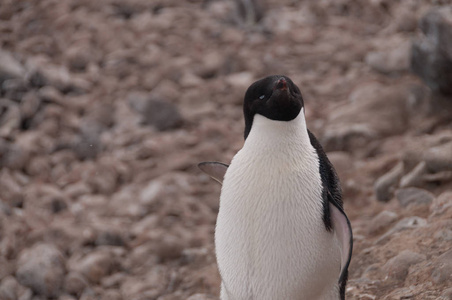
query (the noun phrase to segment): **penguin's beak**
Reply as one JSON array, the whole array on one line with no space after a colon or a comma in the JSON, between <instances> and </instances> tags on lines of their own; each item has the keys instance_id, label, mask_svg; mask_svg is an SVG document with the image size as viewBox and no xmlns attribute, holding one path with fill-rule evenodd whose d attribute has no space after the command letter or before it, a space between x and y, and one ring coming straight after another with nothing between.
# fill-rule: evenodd
<instances>
[{"instance_id":1,"label":"penguin's beak","mask_svg":"<svg viewBox=\"0 0 452 300\"><path fill-rule=\"evenodd\" d=\"M286 79L284 78L280 78L276 83L274 87L274 90L286 91L288 90L287 83Z\"/></svg>"}]
</instances>

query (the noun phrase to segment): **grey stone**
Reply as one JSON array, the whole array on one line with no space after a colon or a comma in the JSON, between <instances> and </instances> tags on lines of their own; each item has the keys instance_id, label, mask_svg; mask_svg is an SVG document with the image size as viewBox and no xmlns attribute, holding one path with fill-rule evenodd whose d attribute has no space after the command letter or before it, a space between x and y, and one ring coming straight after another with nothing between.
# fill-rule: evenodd
<instances>
[{"instance_id":1,"label":"grey stone","mask_svg":"<svg viewBox=\"0 0 452 300\"><path fill-rule=\"evenodd\" d=\"M127 97L130 106L141 115L141 123L152 126L160 131L164 131L174 129L180 127L183 123L183 119L177 106L154 95L148 95L143 92L132 92Z\"/></svg>"},{"instance_id":2,"label":"grey stone","mask_svg":"<svg viewBox=\"0 0 452 300\"><path fill-rule=\"evenodd\" d=\"M430 211L435 214L439 214L443 213L446 209L452 206L452 192L450 191L445 191L436 198L435 198L430 206Z\"/></svg>"},{"instance_id":3,"label":"grey stone","mask_svg":"<svg viewBox=\"0 0 452 300\"><path fill-rule=\"evenodd\" d=\"M394 49L386 51L377 51L368 53L365 58L365 62L375 70L381 73L386 74L394 73L398 72L407 71L410 65L410 44L408 41L404 41Z\"/></svg>"},{"instance_id":4,"label":"grey stone","mask_svg":"<svg viewBox=\"0 0 452 300\"><path fill-rule=\"evenodd\" d=\"M186 299L189 300L211 300L216 299L212 296L207 294L202 294L199 293L192 295L188 298Z\"/></svg>"},{"instance_id":5,"label":"grey stone","mask_svg":"<svg viewBox=\"0 0 452 300\"><path fill-rule=\"evenodd\" d=\"M441 300L452 300L452 287L447 289L442 292L441 297L442 297Z\"/></svg>"},{"instance_id":6,"label":"grey stone","mask_svg":"<svg viewBox=\"0 0 452 300\"><path fill-rule=\"evenodd\" d=\"M446 282L451 282L452 278L452 250L449 250L438 257L435 262L435 266L433 271L431 275L432 279L435 283L440 284Z\"/></svg>"},{"instance_id":7,"label":"grey stone","mask_svg":"<svg viewBox=\"0 0 452 300\"><path fill-rule=\"evenodd\" d=\"M85 134L83 133L79 135L71 146L72 149L80 160L88 160L96 158L103 149L103 145L100 138L100 134L97 133L95 129L90 133Z\"/></svg>"},{"instance_id":8,"label":"grey stone","mask_svg":"<svg viewBox=\"0 0 452 300\"><path fill-rule=\"evenodd\" d=\"M428 205L432 202L435 197L433 194L425 190L417 188L411 187L409 188L405 188L396 190L395 195L399 203L402 207L407 207L410 205Z\"/></svg>"},{"instance_id":9,"label":"grey stone","mask_svg":"<svg viewBox=\"0 0 452 300\"><path fill-rule=\"evenodd\" d=\"M428 222L424 219L419 217L408 217L403 219L398 222L375 242L377 244L383 244L385 243L396 233L406 230L414 229L425 226Z\"/></svg>"},{"instance_id":10,"label":"grey stone","mask_svg":"<svg viewBox=\"0 0 452 300\"><path fill-rule=\"evenodd\" d=\"M19 256L16 277L21 284L30 288L37 294L47 297L55 297L59 295L63 282L65 271L65 263L64 258L60 251L53 245L49 244L37 244L31 248L23 250Z\"/></svg>"},{"instance_id":11,"label":"grey stone","mask_svg":"<svg viewBox=\"0 0 452 300\"><path fill-rule=\"evenodd\" d=\"M400 187L404 188L405 187L411 186L415 186L423 182L423 176L427 171L427 166L425 162L426 161L422 161L412 170L407 174L402 177L400 181Z\"/></svg>"},{"instance_id":12,"label":"grey stone","mask_svg":"<svg viewBox=\"0 0 452 300\"><path fill-rule=\"evenodd\" d=\"M102 231L98 233L96 238L95 243L98 246L106 245L115 246L123 246L125 245L125 241L123 237L120 233L112 231Z\"/></svg>"},{"instance_id":13,"label":"grey stone","mask_svg":"<svg viewBox=\"0 0 452 300\"><path fill-rule=\"evenodd\" d=\"M25 70L25 69L19 61L15 59L11 53L6 51L0 50L0 84L4 81L8 79L16 78L20 78L24 76L26 71Z\"/></svg>"},{"instance_id":14,"label":"grey stone","mask_svg":"<svg viewBox=\"0 0 452 300\"><path fill-rule=\"evenodd\" d=\"M79 273L75 272L70 272L66 277L64 281L64 290L68 293L72 295L79 296L83 293L84 289L88 286L88 282L84 276Z\"/></svg>"},{"instance_id":15,"label":"grey stone","mask_svg":"<svg viewBox=\"0 0 452 300\"><path fill-rule=\"evenodd\" d=\"M426 36L413 42L412 48L411 67L416 74L421 77L432 90L447 95L452 94L452 62L452 5L431 9L421 20L420 27Z\"/></svg>"},{"instance_id":16,"label":"grey stone","mask_svg":"<svg viewBox=\"0 0 452 300\"><path fill-rule=\"evenodd\" d=\"M452 170L452 141L445 143L441 143L443 144L428 149L424 155L425 163L430 172L450 171Z\"/></svg>"},{"instance_id":17,"label":"grey stone","mask_svg":"<svg viewBox=\"0 0 452 300\"><path fill-rule=\"evenodd\" d=\"M388 227L397 220L398 216L396 213L390 211L384 210L377 215L370 221L369 225L368 230L370 234L374 234L380 232Z\"/></svg>"},{"instance_id":18,"label":"grey stone","mask_svg":"<svg viewBox=\"0 0 452 300\"><path fill-rule=\"evenodd\" d=\"M100 249L89 253L74 266L75 271L80 273L92 283L99 283L102 278L110 274L117 269L118 265L117 259L115 255L112 251L108 251L108 249Z\"/></svg>"},{"instance_id":19,"label":"grey stone","mask_svg":"<svg viewBox=\"0 0 452 300\"><path fill-rule=\"evenodd\" d=\"M356 151L356 148L364 148L376 139L401 133L405 131L409 122L410 107L409 102L416 103L422 101L423 94L418 92L412 85L400 85L396 86L384 85L377 83L371 83L358 86L349 96L349 101L344 105L339 106L330 113L324 131L322 141L326 151L347 150L352 150Z\"/></svg>"},{"instance_id":20,"label":"grey stone","mask_svg":"<svg viewBox=\"0 0 452 300\"><path fill-rule=\"evenodd\" d=\"M383 269L388 275L392 280L404 281L408 273L408 270L410 266L421 262L425 260L427 256L408 250L404 250L396 256L390 259L383 267Z\"/></svg>"},{"instance_id":21,"label":"grey stone","mask_svg":"<svg viewBox=\"0 0 452 300\"><path fill-rule=\"evenodd\" d=\"M404 166L403 162L400 162L388 172L377 179L376 183L374 184L374 188L376 196L379 201L389 201L395 188L403 174Z\"/></svg>"},{"instance_id":22,"label":"grey stone","mask_svg":"<svg viewBox=\"0 0 452 300\"><path fill-rule=\"evenodd\" d=\"M5 98L0 98L0 112L2 112L0 115L0 137L7 137L11 135L14 131L20 128L21 117L20 112L19 105L15 102Z\"/></svg>"},{"instance_id":23,"label":"grey stone","mask_svg":"<svg viewBox=\"0 0 452 300\"><path fill-rule=\"evenodd\" d=\"M149 205L154 203L158 198L162 192L164 187L164 185L161 181L157 180L153 180L141 191L140 196L140 202L145 205Z\"/></svg>"},{"instance_id":24,"label":"grey stone","mask_svg":"<svg viewBox=\"0 0 452 300\"><path fill-rule=\"evenodd\" d=\"M22 78L14 78L12 79L8 79L3 82L0 86L0 88L3 92L4 93L4 97L12 100L18 102L20 102L22 98L29 88L26 81Z\"/></svg>"},{"instance_id":25,"label":"grey stone","mask_svg":"<svg viewBox=\"0 0 452 300\"><path fill-rule=\"evenodd\" d=\"M17 298L18 288L18 284L15 278L11 276L8 276L1 281L0 286L0 299L5 300L16 300Z\"/></svg>"},{"instance_id":26,"label":"grey stone","mask_svg":"<svg viewBox=\"0 0 452 300\"><path fill-rule=\"evenodd\" d=\"M159 260L164 261L176 259L180 257L184 248L184 246L183 241L179 238L172 235L164 235L160 241L155 245L155 249L157 256L161 259Z\"/></svg>"}]
</instances>

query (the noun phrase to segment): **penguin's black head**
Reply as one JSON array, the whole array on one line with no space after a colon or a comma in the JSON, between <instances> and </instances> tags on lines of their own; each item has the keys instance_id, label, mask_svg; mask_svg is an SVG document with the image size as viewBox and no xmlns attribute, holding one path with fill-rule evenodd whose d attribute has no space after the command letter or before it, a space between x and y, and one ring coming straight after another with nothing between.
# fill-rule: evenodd
<instances>
[{"instance_id":1,"label":"penguin's black head","mask_svg":"<svg viewBox=\"0 0 452 300\"><path fill-rule=\"evenodd\" d=\"M245 131L245 140L250 132L255 113L259 114L268 118L268 119L280 121L289 121L294 119L297 117L304 105L303 99L299 88L293 83L291 79L285 76L277 75L273 75L254 82L248 89L245 94L244 103Z\"/></svg>"}]
</instances>

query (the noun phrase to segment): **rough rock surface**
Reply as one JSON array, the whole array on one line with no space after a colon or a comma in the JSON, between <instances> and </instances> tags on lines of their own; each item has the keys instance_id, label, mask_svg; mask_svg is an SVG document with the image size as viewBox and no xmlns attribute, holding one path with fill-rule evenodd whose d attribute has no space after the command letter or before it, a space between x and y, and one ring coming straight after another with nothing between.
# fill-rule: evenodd
<instances>
[{"instance_id":1,"label":"rough rock surface","mask_svg":"<svg viewBox=\"0 0 452 300\"><path fill-rule=\"evenodd\" d=\"M421 18L420 25L424 36L413 43L411 62L411 66L414 72L421 77L432 90L447 95L452 95L452 63L452 5L447 6L437 7L432 9Z\"/></svg>"},{"instance_id":2,"label":"rough rock surface","mask_svg":"<svg viewBox=\"0 0 452 300\"><path fill-rule=\"evenodd\" d=\"M31 288L36 293L48 297L55 297L60 294L65 272L66 271L63 256L59 250L54 246L50 244L37 244L31 248L23 250L20 254L18 259L17 266L16 276L19 282L24 286Z\"/></svg>"},{"instance_id":3,"label":"rough rock surface","mask_svg":"<svg viewBox=\"0 0 452 300\"><path fill-rule=\"evenodd\" d=\"M444 39L444 1L377 1L373 0L317 1L268 0L259 9L259 17L247 23L245 13L234 6L234 1L62 0L0 1L0 298L28 300L118 299L217 299L220 285L213 240L220 186L199 171L195 164L209 159L228 163L243 143L242 103L244 91L253 81L269 74L288 74L300 87L304 97L308 126L329 151L342 181L346 209L354 230L354 248L346 294L349 299L450 299L450 252L452 240L452 116L447 96L442 103L409 69L411 40L421 38L419 49L449 49L451 39ZM400 191L417 187L426 198L401 197ZM426 81L431 88L449 88L444 83L431 81L438 73ZM432 69L421 60L416 70L429 75Z\"/></svg>"}]
</instances>

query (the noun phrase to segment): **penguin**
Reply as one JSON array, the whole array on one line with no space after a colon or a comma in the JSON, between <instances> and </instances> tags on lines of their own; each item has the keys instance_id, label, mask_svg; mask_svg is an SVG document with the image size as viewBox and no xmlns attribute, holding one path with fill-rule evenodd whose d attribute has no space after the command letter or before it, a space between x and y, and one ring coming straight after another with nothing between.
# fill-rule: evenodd
<instances>
[{"instance_id":1,"label":"penguin","mask_svg":"<svg viewBox=\"0 0 452 300\"><path fill-rule=\"evenodd\" d=\"M245 93L243 108L245 124L243 147L236 154L229 165L217 162L205 162L199 164L200 169L222 184L219 209L215 231L215 247L217 262L221 278L220 300L345 300L345 289L353 246L352 227L344 211L339 180L333 167L315 136L308 130L305 118L304 101L300 90L288 76L273 75L254 82Z\"/></svg>"}]
</instances>

